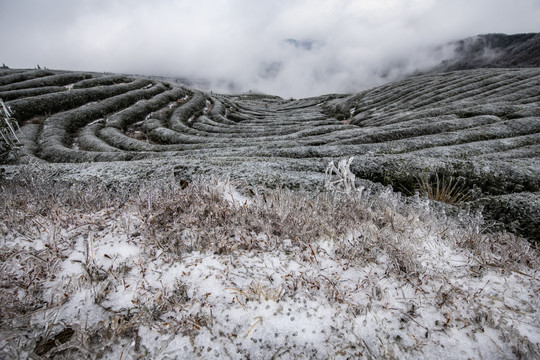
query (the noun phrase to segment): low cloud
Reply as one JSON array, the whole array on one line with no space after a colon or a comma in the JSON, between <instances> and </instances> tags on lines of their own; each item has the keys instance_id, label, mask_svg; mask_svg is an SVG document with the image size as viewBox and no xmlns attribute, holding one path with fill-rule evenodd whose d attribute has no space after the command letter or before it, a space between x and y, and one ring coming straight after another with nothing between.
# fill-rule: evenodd
<instances>
[{"instance_id":1,"label":"low cloud","mask_svg":"<svg viewBox=\"0 0 540 360\"><path fill-rule=\"evenodd\" d=\"M494 32L513 33L537 31L540 7L537 0L477 0L473 1L415 0L362 1L342 0L214 0L184 1L162 0L150 1L124 0L54 0L46 1L19 0L2 3L0 11L0 28L4 37L0 61L11 67L34 67L38 64L53 69L84 70L207 79L217 91L258 91L288 97L303 97L331 93L346 93L358 91L397 79L412 71L429 67L452 55L452 49L436 46L477 34Z\"/></svg>"}]
</instances>

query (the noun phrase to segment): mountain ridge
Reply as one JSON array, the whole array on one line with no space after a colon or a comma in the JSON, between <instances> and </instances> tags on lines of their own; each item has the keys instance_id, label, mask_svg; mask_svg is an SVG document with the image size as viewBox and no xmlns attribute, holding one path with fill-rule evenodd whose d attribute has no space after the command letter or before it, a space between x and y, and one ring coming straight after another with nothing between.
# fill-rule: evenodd
<instances>
[{"instance_id":1,"label":"mountain ridge","mask_svg":"<svg viewBox=\"0 0 540 360\"><path fill-rule=\"evenodd\" d=\"M498 33L491 33L471 37L450 43L449 45L454 46L454 57L444 60L431 71L444 71L467 70L481 68L517 68L540 67L540 33L525 33L509 35Z\"/></svg>"}]
</instances>

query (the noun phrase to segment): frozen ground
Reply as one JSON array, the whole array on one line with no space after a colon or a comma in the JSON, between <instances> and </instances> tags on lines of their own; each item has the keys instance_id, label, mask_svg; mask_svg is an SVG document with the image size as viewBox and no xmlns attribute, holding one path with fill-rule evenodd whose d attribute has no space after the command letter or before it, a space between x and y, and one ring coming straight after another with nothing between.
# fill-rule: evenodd
<instances>
[{"instance_id":1,"label":"frozen ground","mask_svg":"<svg viewBox=\"0 0 540 360\"><path fill-rule=\"evenodd\" d=\"M3 181L1 199L2 214L0 255L1 293L0 355L6 358L100 358L205 359L288 358L504 359L540 357L539 253L526 241L509 234L482 234L482 216L463 212L457 217L448 217L425 198L402 198L391 190L378 187L342 188L343 182L335 183L335 190L318 195L250 187L244 182L209 179L179 185L172 179L121 189L110 189L98 183L71 185L29 177L20 182Z\"/></svg>"}]
</instances>

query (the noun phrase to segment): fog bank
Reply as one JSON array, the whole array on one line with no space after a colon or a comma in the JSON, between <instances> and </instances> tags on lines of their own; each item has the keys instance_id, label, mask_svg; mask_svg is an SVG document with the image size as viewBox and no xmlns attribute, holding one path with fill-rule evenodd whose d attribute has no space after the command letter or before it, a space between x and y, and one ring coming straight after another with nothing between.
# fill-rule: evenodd
<instances>
[{"instance_id":1,"label":"fog bank","mask_svg":"<svg viewBox=\"0 0 540 360\"><path fill-rule=\"evenodd\" d=\"M44 67L59 69L129 73L207 79L216 91L256 91L288 97L304 97L330 93L350 93L385 83L417 69L424 69L452 56L452 47L436 46L477 34L497 32L504 33L537 32L540 15L540 3L535 0L466 0L447 1L439 0L369 0L363 1L341 0L239 0L201 1L83 0L75 1L61 0L42 1L32 0L4 1L0 6L0 28L4 37L0 61L13 68Z\"/></svg>"}]
</instances>

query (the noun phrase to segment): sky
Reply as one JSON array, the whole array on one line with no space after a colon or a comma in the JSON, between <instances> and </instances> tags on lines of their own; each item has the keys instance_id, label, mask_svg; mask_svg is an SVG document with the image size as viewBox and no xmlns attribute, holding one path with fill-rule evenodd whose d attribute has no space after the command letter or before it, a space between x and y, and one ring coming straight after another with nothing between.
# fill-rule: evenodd
<instances>
[{"instance_id":1,"label":"sky","mask_svg":"<svg viewBox=\"0 0 540 360\"><path fill-rule=\"evenodd\" d=\"M52 69L110 72L177 77L208 80L212 89L223 92L250 91L297 98L333 93L352 93L389 82L417 69L428 68L451 56L452 48L443 47L434 52L434 47L475 35L489 33L504 33L509 34L540 31L540 0L240 0L0 0L0 29L3 41L0 53L0 62L12 68L34 68L38 65Z\"/></svg>"}]
</instances>

